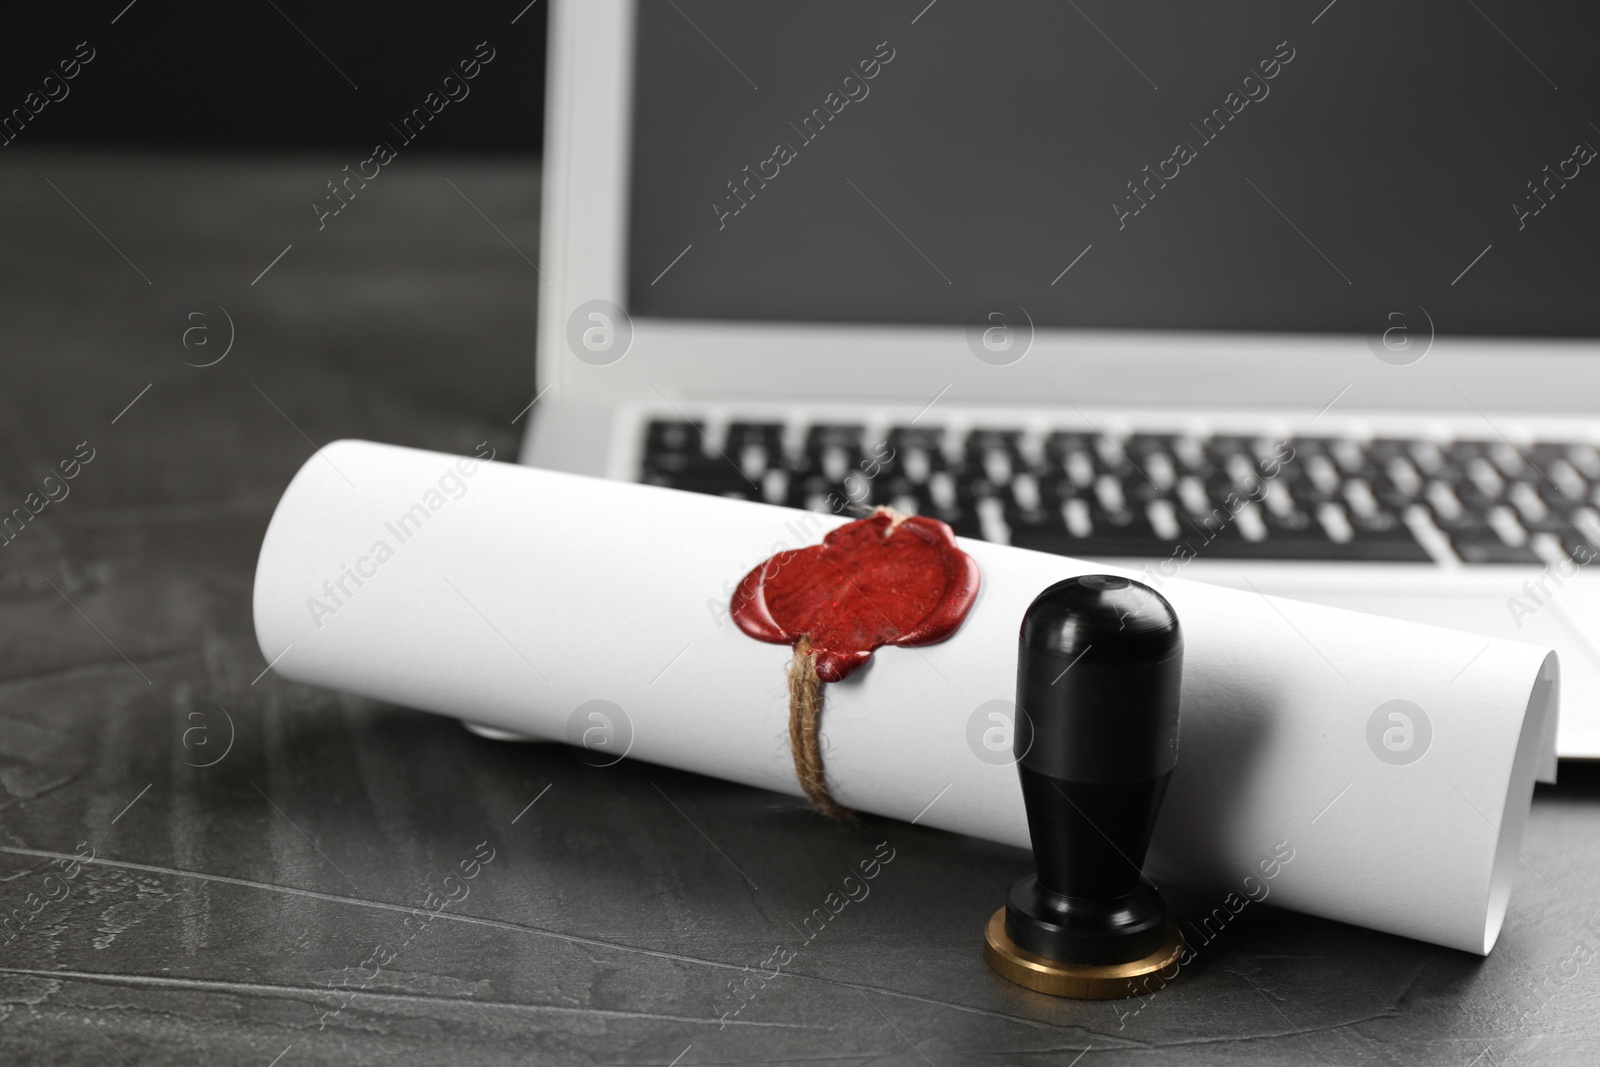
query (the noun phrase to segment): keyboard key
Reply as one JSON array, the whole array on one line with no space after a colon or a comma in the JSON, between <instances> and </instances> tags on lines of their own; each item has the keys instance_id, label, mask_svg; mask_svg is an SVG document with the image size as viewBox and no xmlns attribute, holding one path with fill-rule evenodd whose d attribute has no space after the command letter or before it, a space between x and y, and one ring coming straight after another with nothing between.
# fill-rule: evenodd
<instances>
[{"instance_id":1,"label":"keyboard key","mask_svg":"<svg viewBox=\"0 0 1600 1067\"><path fill-rule=\"evenodd\" d=\"M1326 540L1326 536L1311 515L1300 509L1284 510L1268 508L1264 518L1270 538L1310 540L1320 542Z\"/></svg>"},{"instance_id":2,"label":"keyboard key","mask_svg":"<svg viewBox=\"0 0 1600 1067\"><path fill-rule=\"evenodd\" d=\"M1177 481L1177 472L1172 456L1165 452L1152 452L1141 456L1141 462L1150 485L1157 494L1165 494L1171 491ZM1143 496L1143 487L1137 491Z\"/></svg>"},{"instance_id":3,"label":"keyboard key","mask_svg":"<svg viewBox=\"0 0 1600 1067\"><path fill-rule=\"evenodd\" d=\"M1146 516L1157 538L1164 541L1175 541L1180 537L1181 531L1176 510L1169 500L1159 500L1149 504L1146 509Z\"/></svg>"},{"instance_id":4,"label":"keyboard key","mask_svg":"<svg viewBox=\"0 0 1600 1067\"><path fill-rule=\"evenodd\" d=\"M1506 484L1498 469L1485 458L1478 456L1469 461L1466 465L1467 476L1485 499L1496 500L1505 492Z\"/></svg>"},{"instance_id":5,"label":"keyboard key","mask_svg":"<svg viewBox=\"0 0 1600 1067\"><path fill-rule=\"evenodd\" d=\"M1047 435L1044 450L1047 459L1058 465L1064 465L1068 457L1075 453L1093 453L1092 435L1075 432L1058 432Z\"/></svg>"},{"instance_id":6,"label":"keyboard key","mask_svg":"<svg viewBox=\"0 0 1600 1067\"><path fill-rule=\"evenodd\" d=\"M762 479L761 484L762 488L761 497L765 502L773 504L782 504L786 501L789 481L789 475L787 471L780 469L768 469Z\"/></svg>"},{"instance_id":7,"label":"keyboard key","mask_svg":"<svg viewBox=\"0 0 1600 1067\"><path fill-rule=\"evenodd\" d=\"M888 436L889 444L897 450L904 448L917 447L937 451L943 447L946 433L942 427L930 426L925 427L905 426L892 427Z\"/></svg>"},{"instance_id":8,"label":"keyboard key","mask_svg":"<svg viewBox=\"0 0 1600 1067\"><path fill-rule=\"evenodd\" d=\"M1411 443L1410 454L1413 461L1421 472L1428 477L1436 477L1445 470L1447 463L1442 449L1433 441L1415 441Z\"/></svg>"},{"instance_id":9,"label":"keyboard key","mask_svg":"<svg viewBox=\"0 0 1600 1067\"><path fill-rule=\"evenodd\" d=\"M731 495L749 499L761 499L760 486L746 478L736 466L724 457L696 454L665 452L655 456L645 471L642 480L649 484L716 495Z\"/></svg>"},{"instance_id":10,"label":"keyboard key","mask_svg":"<svg viewBox=\"0 0 1600 1067\"><path fill-rule=\"evenodd\" d=\"M646 457L666 452L700 451L703 446L703 428L700 424L691 422L656 420L648 424L646 439Z\"/></svg>"},{"instance_id":11,"label":"keyboard key","mask_svg":"<svg viewBox=\"0 0 1600 1067\"><path fill-rule=\"evenodd\" d=\"M1583 499L1589 488L1587 481L1569 461L1563 458L1559 458L1542 467L1550 480L1540 491L1546 492L1553 487L1569 500L1575 501Z\"/></svg>"},{"instance_id":12,"label":"keyboard key","mask_svg":"<svg viewBox=\"0 0 1600 1067\"><path fill-rule=\"evenodd\" d=\"M1340 487L1341 479L1338 469L1326 455L1312 455L1306 459L1305 468L1308 478L1319 492L1330 497L1338 493Z\"/></svg>"},{"instance_id":13,"label":"keyboard key","mask_svg":"<svg viewBox=\"0 0 1600 1067\"><path fill-rule=\"evenodd\" d=\"M1080 489L1086 489L1092 484L1096 476L1095 465L1091 453L1084 451L1072 452L1066 459L1065 471L1074 486Z\"/></svg>"},{"instance_id":14,"label":"keyboard key","mask_svg":"<svg viewBox=\"0 0 1600 1067\"><path fill-rule=\"evenodd\" d=\"M1232 558L1249 553L1244 547L1248 544L1233 514L1223 505L1203 514L1190 513L1179 516L1180 539L1197 552L1208 554L1222 553Z\"/></svg>"},{"instance_id":15,"label":"keyboard key","mask_svg":"<svg viewBox=\"0 0 1600 1067\"><path fill-rule=\"evenodd\" d=\"M1362 474L1369 467L1362 447L1356 442L1346 439L1335 439L1329 451L1334 459L1345 474L1353 476Z\"/></svg>"},{"instance_id":16,"label":"keyboard key","mask_svg":"<svg viewBox=\"0 0 1600 1067\"><path fill-rule=\"evenodd\" d=\"M1508 498L1515 507L1522 521L1530 525L1544 523L1550 516L1550 507L1534 486L1526 482L1518 482L1509 489Z\"/></svg>"},{"instance_id":17,"label":"keyboard key","mask_svg":"<svg viewBox=\"0 0 1600 1067\"><path fill-rule=\"evenodd\" d=\"M819 424L809 428L805 438L805 450L809 453L816 453L829 446L836 446L859 452L862 446L863 427L859 425L831 425Z\"/></svg>"},{"instance_id":18,"label":"keyboard key","mask_svg":"<svg viewBox=\"0 0 1600 1067\"><path fill-rule=\"evenodd\" d=\"M1183 509L1190 513L1197 514L1209 513L1211 506L1211 496L1204 482L1197 475L1189 474L1180 479L1176 488L1176 496Z\"/></svg>"},{"instance_id":19,"label":"keyboard key","mask_svg":"<svg viewBox=\"0 0 1600 1067\"><path fill-rule=\"evenodd\" d=\"M1041 492L1037 479L1032 474L1024 473L1017 476L1011 483L1012 497L1017 507L1024 511L1036 511L1040 509L1041 503Z\"/></svg>"},{"instance_id":20,"label":"keyboard key","mask_svg":"<svg viewBox=\"0 0 1600 1067\"><path fill-rule=\"evenodd\" d=\"M732 422L728 427L725 445L725 450L731 455L748 446L759 446L772 456L780 456L783 451L783 425L775 423Z\"/></svg>"},{"instance_id":21,"label":"keyboard key","mask_svg":"<svg viewBox=\"0 0 1600 1067\"><path fill-rule=\"evenodd\" d=\"M1093 536L1094 530L1090 505L1086 500L1079 498L1066 500L1062 505L1061 512L1067 532L1073 539L1085 540Z\"/></svg>"},{"instance_id":22,"label":"keyboard key","mask_svg":"<svg viewBox=\"0 0 1600 1067\"><path fill-rule=\"evenodd\" d=\"M990 450L983 454L981 460L981 468L986 479L992 485L999 486L1007 484L1013 479L1013 458L1008 452L1000 450Z\"/></svg>"},{"instance_id":23,"label":"keyboard key","mask_svg":"<svg viewBox=\"0 0 1600 1067\"><path fill-rule=\"evenodd\" d=\"M1458 537L1452 537L1452 547L1464 562L1475 564L1538 564L1542 562L1534 551L1528 546L1512 546L1492 537L1484 540L1468 540Z\"/></svg>"},{"instance_id":24,"label":"keyboard key","mask_svg":"<svg viewBox=\"0 0 1600 1067\"><path fill-rule=\"evenodd\" d=\"M1463 439L1451 442L1442 448L1442 452L1448 465L1463 470L1475 459L1487 457L1494 443L1489 440Z\"/></svg>"},{"instance_id":25,"label":"keyboard key","mask_svg":"<svg viewBox=\"0 0 1600 1067\"><path fill-rule=\"evenodd\" d=\"M1509 542L1505 534L1490 523L1487 514L1463 514L1456 518L1448 520L1436 516L1436 524L1449 538L1452 549L1465 563L1540 563L1536 553L1528 546L1525 531L1520 544Z\"/></svg>"},{"instance_id":26,"label":"keyboard key","mask_svg":"<svg viewBox=\"0 0 1600 1067\"><path fill-rule=\"evenodd\" d=\"M1486 518L1489 526L1508 546L1521 547L1528 542L1528 533L1525 527L1520 523L1512 510L1505 507L1489 508Z\"/></svg>"},{"instance_id":27,"label":"keyboard key","mask_svg":"<svg viewBox=\"0 0 1600 1067\"><path fill-rule=\"evenodd\" d=\"M1187 435L1174 438L1172 445L1172 453L1183 471L1203 476L1209 474L1211 465L1207 458L1205 443L1202 439Z\"/></svg>"},{"instance_id":28,"label":"keyboard key","mask_svg":"<svg viewBox=\"0 0 1600 1067\"><path fill-rule=\"evenodd\" d=\"M647 467L647 472L681 480L706 480L713 481L724 478L741 479L739 468L724 456L704 454L697 452L664 452L657 455Z\"/></svg>"},{"instance_id":29,"label":"keyboard key","mask_svg":"<svg viewBox=\"0 0 1600 1067\"><path fill-rule=\"evenodd\" d=\"M1121 513L1129 511L1122 481L1110 474L1101 474L1095 481L1094 492L1101 509L1109 513Z\"/></svg>"},{"instance_id":30,"label":"keyboard key","mask_svg":"<svg viewBox=\"0 0 1600 1067\"><path fill-rule=\"evenodd\" d=\"M1011 529L1006 520L1004 505L998 497L992 497L977 502L974 508L978 519L981 536L984 540L1000 544L1011 544Z\"/></svg>"},{"instance_id":31,"label":"keyboard key","mask_svg":"<svg viewBox=\"0 0 1600 1067\"><path fill-rule=\"evenodd\" d=\"M1343 495L1347 506L1352 515L1367 519L1389 514L1382 506L1373 492L1369 483L1363 479L1355 478L1346 482L1343 488Z\"/></svg>"},{"instance_id":32,"label":"keyboard key","mask_svg":"<svg viewBox=\"0 0 1600 1067\"><path fill-rule=\"evenodd\" d=\"M895 427L888 434L888 445L893 457L885 461L916 484L926 484L933 472L945 470L948 466L944 452L946 433L940 428Z\"/></svg>"},{"instance_id":33,"label":"keyboard key","mask_svg":"<svg viewBox=\"0 0 1600 1067\"><path fill-rule=\"evenodd\" d=\"M1172 453L1176 439L1175 435L1161 434L1145 434L1141 433L1129 436L1124 443L1124 450L1137 462L1143 463L1145 458L1155 453Z\"/></svg>"},{"instance_id":34,"label":"keyboard key","mask_svg":"<svg viewBox=\"0 0 1600 1067\"><path fill-rule=\"evenodd\" d=\"M919 485L926 484L935 469L942 469L942 459L937 452L918 447L906 447L896 451L891 462L897 470L913 483Z\"/></svg>"},{"instance_id":35,"label":"keyboard key","mask_svg":"<svg viewBox=\"0 0 1600 1067\"><path fill-rule=\"evenodd\" d=\"M1268 531L1261 513L1257 506L1253 504L1247 504L1236 514L1235 519L1242 537L1248 542L1257 543L1265 540L1268 535Z\"/></svg>"},{"instance_id":36,"label":"keyboard key","mask_svg":"<svg viewBox=\"0 0 1600 1067\"><path fill-rule=\"evenodd\" d=\"M830 444L821 448L817 456L818 464L824 477L830 481L838 483L842 482L851 471L856 454L842 446Z\"/></svg>"},{"instance_id":37,"label":"keyboard key","mask_svg":"<svg viewBox=\"0 0 1600 1067\"><path fill-rule=\"evenodd\" d=\"M999 451L1011 455L1016 455L1020 431L983 429L975 428L968 433L965 445L968 458L979 457L988 452Z\"/></svg>"},{"instance_id":38,"label":"keyboard key","mask_svg":"<svg viewBox=\"0 0 1600 1067\"><path fill-rule=\"evenodd\" d=\"M1514 480L1530 472L1522 451L1509 443L1503 441L1490 446L1489 457L1505 478Z\"/></svg>"},{"instance_id":39,"label":"keyboard key","mask_svg":"<svg viewBox=\"0 0 1600 1067\"><path fill-rule=\"evenodd\" d=\"M1431 506L1436 519L1441 525L1458 521L1465 514L1465 509L1454 489L1449 483L1442 481L1431 481L1426 491L1426 499Z\"/></svg>"},{"instance_id":40,"label":"keyboard key","mask_svg":"<svg viewBox=\"0 0 1600 1067\"><path fill-rule=\"evenodd\" d=\"M1368 443L1366 451L1371 462L1376 466L1383 466L1397 458L1406 458L1409 462L1412 442L1404 439L1388 438L1375 438Z\"/></svg>"},{"instance_id":41,"label":"keyboard key","mask_svg":"<svg viewBox=\"0 0 1600 1067\"><path fill-rule=\"evenodd\" d=\"M1215 462L1225 463L1229 457L1238 454L1253 456L1257 439L1253 436L1235 435L1216 435L1209 439L1206 448L1207 455Z\"/></svg>"},{"instance_id":42,"label":"keyboard key","mask_svg":"<svg viewBox=\"0 0 1600 1067\"><path fill-rule=\"evenodd\" d=\"M1566 448L1566 457L1584 476L1592 482L1600 479L1600 453L1595 447L1588 445L1573 445Z\"/></svg>"},{"instance_id":43,"label":"keyboard key","mask_svg":"<svg viewBox=\"0 0 1600 1067\"><path fill-rule=\"evenodd\" d=\"M1090 509L1091 522L1094 528L1104 536L1137 540L1154 539L1155 534L1144 511L1129 508L1111 509L1091 504Z\"/></svg>"},{"instance_id":44,"label":"keyboard key","mask_svg":"<svg viewBox=\"0 0 1600 1067\"><path fill-rule=\"evenodd\" d=\"M1422 492L1424 485L1421 475L1408 457L1398 454L1384 463L1380 472L1375 472L1374 480L1378 494L1393 506L1413 501Z\"/></svg>"},{"instance_id":45,"label":"keyboard key","mask_svg":"<svg viewBox=\"0 0 1600 1067\"><path fill-rule=\"evenodd\" d=\"M1561 538L1561 546L1571 558L1582 563L1593 562L1596 558L1600 558L1600 538L1593 538L1570 528Z\"/></svg>"},{"instance_id":46,"label":"keyboard key","mask_svg":"<svg viewBox=\"0 0 1600 1067\"><path fill-rule=\"evenodd\" d=\"M1320 505L1316 514L1317 519L1330 540L1336 543L1344 543L1353 540L1355 532L1343 507L1336 503L1328 502Z\"/></svg>"},{"instance_id":47,"label":"keyboard key","mask_svg":"<svg viewBox=\"0 0 1600 1067\"><path fill-rule=\"evenodd\" d=\"M1572 526L1580 537L1590 544L1600 546L1600 512L1596 512L1594 508L1580 508L1573 511L1570 516Z\"/></svg>"}]
</instances>

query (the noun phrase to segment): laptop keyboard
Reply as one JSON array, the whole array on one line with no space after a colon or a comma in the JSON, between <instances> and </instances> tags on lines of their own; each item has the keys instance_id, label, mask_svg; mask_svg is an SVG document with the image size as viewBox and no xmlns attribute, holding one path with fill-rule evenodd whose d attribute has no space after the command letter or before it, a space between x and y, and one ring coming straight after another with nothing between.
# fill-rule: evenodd
<instances>
[{"instance_id":1,"label":"laptop keyboard","mask_svg":"<svg viewBox=\"0 0 1600 1067\"><path fill-rule=\"evenodd\" d=\"M1091 432L1026 433L1021 430L901 426L872 441L862 425L814 423L796 437L777 422L733 422L714 440L699 422L658 420L649 422L638 479L649 484L858 517L878 505L941 518L963 536L1079 557L1167 557L1176 553L1216 559L1327 560L1545 564L1573 555L1585 563L1600 543L1600 452L1592 445L1549 442L1516 447L1502 440L1436 441L1394 438L1295 437L1283 441L1228 435L1137 434L1116 440Z\"/></svg>"}]
</instances>

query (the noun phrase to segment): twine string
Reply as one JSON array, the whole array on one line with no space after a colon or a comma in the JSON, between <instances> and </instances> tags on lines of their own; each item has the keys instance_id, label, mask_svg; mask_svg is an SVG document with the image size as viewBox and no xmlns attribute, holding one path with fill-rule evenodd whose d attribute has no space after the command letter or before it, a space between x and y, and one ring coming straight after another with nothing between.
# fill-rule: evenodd
<instances>
[{"instance_id":1,"label":"twine string","mask_svg":"<svg viewBox=\"0 0 1600 1067\"><path fill-rule=\"evenodd\" d=\"M824 703L823 683L816 670L816 656L807 637L803 636L795 644L795 653L788 675L790 706L789 732L792 755L799 784L815 811L829 818L843 820L850 818L850 813L834 800L826 782L820 738L820 725Z\"/></svg>"}]
</instances>

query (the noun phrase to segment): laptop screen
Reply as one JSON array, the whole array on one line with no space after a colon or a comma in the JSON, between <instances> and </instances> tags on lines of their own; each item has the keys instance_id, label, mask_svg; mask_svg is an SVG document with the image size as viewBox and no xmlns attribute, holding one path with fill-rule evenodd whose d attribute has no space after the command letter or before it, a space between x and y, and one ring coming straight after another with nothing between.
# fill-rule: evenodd
<instances>
[{"instance_id":1,"label":"laptop screen","mask_svg":"<svg viewBox=\"0 0 1600 1067\"><path fill-rule=\"evenodd\" d=\"M710 319L962 324L996 301L1021 306L1039 327L1369 332L1389 307L1421 306L1442 334L1600 337L1600 68L1591 55L1600 22L1594 7L1569 1L1523 8L1497 0L1379 6L1366 0L1115 5L1104 0L897 0L881 3L748 4L722 0L638 3L628 274L630 310L637 315Z\"/></svg>"}]
</instances>

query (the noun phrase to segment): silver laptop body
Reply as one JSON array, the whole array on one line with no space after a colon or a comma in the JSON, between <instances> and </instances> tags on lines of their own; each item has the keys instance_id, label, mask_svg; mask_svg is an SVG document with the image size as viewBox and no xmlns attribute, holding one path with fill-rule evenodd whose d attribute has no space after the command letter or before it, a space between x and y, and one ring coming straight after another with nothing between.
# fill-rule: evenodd
<instances>
[{"instance_id":1,"label":"silver laptop body","mask_svg":"<svg viewBox=\"0 0 1600 1067\"><path fill-rule=\"evenodd\" d=\"M1553 86L1485 26L1458 28L1447 42L1464 72L1528 121L1467 129L1471 100L1434 118L1446 131L1394 142L1397 157L1466 136L1477 147L1418 170L1384 162L1384 144L1440 99L1369 53L1381 35L1337 7L1300 17L1264 3L1152 20L1041 4L751 5L552 0L536 393L521 460L534 465L857 515L880 503L942 515L964 534L1357 609L1558 648L1565 690L1557 744L1561 757L1600 758L1600 572L1587 566L1600 544L1600 343L1592 245L1600 180L1585 173L1600 132L1555 108ZM1424 23L1389 26L1394 58ZM1399 222L1368 226L1360 197Z\"/></svg>"}]
</instances>

